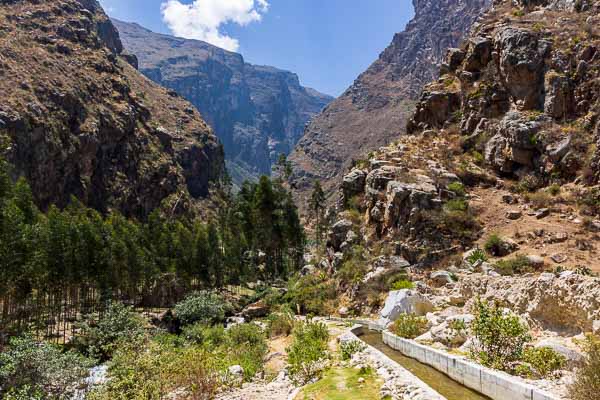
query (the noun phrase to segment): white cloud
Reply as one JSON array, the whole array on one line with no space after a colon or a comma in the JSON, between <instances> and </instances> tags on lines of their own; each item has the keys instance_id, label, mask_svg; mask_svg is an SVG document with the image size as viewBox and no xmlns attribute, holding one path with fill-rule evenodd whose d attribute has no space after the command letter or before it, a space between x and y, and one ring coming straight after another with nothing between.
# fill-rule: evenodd
<instances>
[{"instance_id":1,"label":"white cloud","mask_svg":"<svg viewBox=\"0 0 600 400\"><path fill-rule=\"evenodd\" d=\"M235 23L241 26L245 26L251 23L260 21L269 8L268 0L195 0L190 4L184 4L177 0L169 0L161 4L161 10L164 22L175 35L186 38L202 40L230 51L238 51L240 42L224 33L220 29L223 24L230 23Z\"/></svg>"}]
</instances>

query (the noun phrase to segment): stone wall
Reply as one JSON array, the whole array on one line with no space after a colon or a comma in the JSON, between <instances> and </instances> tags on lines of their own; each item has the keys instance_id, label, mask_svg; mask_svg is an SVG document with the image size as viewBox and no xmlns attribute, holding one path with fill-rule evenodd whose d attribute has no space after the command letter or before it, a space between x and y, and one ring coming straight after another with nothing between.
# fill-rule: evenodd
<instances>
[{"instance_id":1,"label":"stone wall","mask_svg":"<svg viewBox=\"0 0 600 400\"><path fill-rule=\"evenodd\" d=\"M442 372L461 384L487 396L494 400L559 400L557 398L505 373L489 369L459 357L448 354L424 345L420 345L413 341L401 338L387 331L383 331L383 340L387 345L409 357L413 358Z\"/></svg>"}]
</instances>

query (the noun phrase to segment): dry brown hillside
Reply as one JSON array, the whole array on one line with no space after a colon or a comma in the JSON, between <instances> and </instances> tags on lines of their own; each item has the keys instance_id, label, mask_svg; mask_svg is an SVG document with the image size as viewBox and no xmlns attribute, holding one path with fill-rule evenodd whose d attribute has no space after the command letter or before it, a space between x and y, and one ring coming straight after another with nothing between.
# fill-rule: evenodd
<instances>
[{"instance_id":1,"label":"dry brown hillside","mask_svg":"<svg viewBox=\"0 0 600 400\"><path fill-rule=\"evenodd\" d=\"M0 134L10 138L9 160L15 165L14 175L24 175L30 183L38 205L44 208L51 204L66 205L72 195L100 211L119 210L127 215L143 217L164 202L177 203L179 212L198 203L190 200L207 198L212 185L218 185L224 170L223 151L213 133L194 108L175 94L145 79L128 61L135 65L135 58L124 53L117 31L95 0L37 1L30 0L5 0L0 2Z\"/></svg>"}]
</instances>

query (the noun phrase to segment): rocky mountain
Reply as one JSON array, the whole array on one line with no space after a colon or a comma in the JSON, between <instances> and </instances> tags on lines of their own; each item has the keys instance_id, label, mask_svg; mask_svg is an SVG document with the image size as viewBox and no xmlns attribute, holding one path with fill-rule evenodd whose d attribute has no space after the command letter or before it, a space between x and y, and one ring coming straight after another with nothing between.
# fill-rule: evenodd
<instances>
[{"instance_id":1,"label":"rocky mountain","mask_svg":"<svg viewBox=\"0 0 600 400\"><path fill-rule=\"evenodd\" d=\"M95 0L34 1L30 0L3 0L0 5L0 135L9 139L9 146L6 156L14 166L14 175L28 178L36 201L43 209L51 204L66 205L72 195L100 211L119 210L128 216L143 217L162 204L177 203L179 212L193 207L209 195L211 186L218 185L224 171L224 157L221 145L195 108L174 93L155 84L140 74L129 62L135 65L135 58L125 54L116 29Z\"/></svg>"},{"instance_id":2,"label":"rocky mountain","mask_svg":"<svg viewBox=\"0 0 600 400\"><path fill-rule=\"evenodd\" d=\"M364 248L374 260L364 271L364 284L374 275L383 280L409 265L424 276L429 268L469 273L477 272L493 278L543 272L572 275L592 275L600 272L597 237L600 230L600 177L598 172L600 121L600 2L589 0L574 3L558 0L522 1L496 0L490 10L477 22L461 47L449 49L437 79L426 85L407 127L407 134L372 153L368 160L355 166L341 181L341 198L329 237L330 263L342 263L356 246ZM352 297L363 289L353 288ZM369 285L360 285L368 291Z\"/></svg>"},{"instance_id":3,"label":"rocky mountain","mask_svg":"<svg viewBox=\"0 0 600 400\"><path fill-rule=\"evenodd\" d=\"M297 74L270 67L253 65L245 62L242 55L224 50L201 41L184 39L155 33L135 24L114 20L126 49L138 57L140 71L157 83L174 90L195 105L213 128L225 147L229 170L234 182L240 182L247 178L270 173L272 164L276 162L281 153L288 155L302 135L307 122L331 101L331 97L301 86Z\"/></svg>"},{"instance_id":4,"label":"rocky mountain","mask_svg":"<svg viewBox=\"0 0 600 400\"><path fill-rule=\"evenodd\" d=\"M424 85L436 77L447 48L457 46L480 14L488 8L490 0L413 0L415 15L403 32L396 34L391 44L370 67L367 71L360 75L349 89L312 120L290 158L294 169L293 183L296 188L300 205L304 204L314 181L319 179L330 194L338 187L343 175L355 160L365 158L367 153L389 143L405 133L406 124L412 113Z\"/></svg>"}]
</instances>

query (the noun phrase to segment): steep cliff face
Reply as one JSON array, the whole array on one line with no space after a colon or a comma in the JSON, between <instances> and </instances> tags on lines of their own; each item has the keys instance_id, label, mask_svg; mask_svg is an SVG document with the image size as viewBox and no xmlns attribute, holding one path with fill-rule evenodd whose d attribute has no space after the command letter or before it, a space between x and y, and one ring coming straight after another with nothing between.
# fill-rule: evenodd
<instances>
[{"instance_id":1,"label":"steep cliff face","mask_svg":"<svg viewBox=\"0 0 600 400\"><path fill-rule=\"evenodd\" d=\"M162 204L178 202L178 213L186 207L198 209L199 200L208 197L211 186L219 184L224 171L224 159L222 147L209 127L191 105L174 94L148 80L125 60L135 64L135 58L125 54L117 31L95 0L34 1L24 0L0 1L0 135L8 137L10 144L7 156L15 168L14 174L27 177L37 202L43 209L53 203L64 207L74 195L88 205L104 212L115 209L129 216L143 217Z\"/></svg>"},{"instance_id":2,"label":"steep cliff face","mask_svg":"<svg viewBox=\"0 0 600 400\"><path fill-rule=\"evenodd\" d=\"M436 77L447 48L457 46L478 16L488 8L490 0L414 0L415 16L403 32L396 34L391 44L365 73L359 76L352 86L313 120L306 129L305 134L290 157L294 168L294 181L300 204L304 204L314 180L321 180L325 189L332 193L341 181L341 177L354 160L364 158L368 152L387 144L405 132L406 122L410 117L424 85Z\"/></svg>"},{"instance_id":3,"label":"steep cliff face","mask_svg":"<svg viewBox=\"0 0 600 400\"><path fill-rule=\"evenodd\" d=\"M200 41L183 39L154 33L136 24L115 21L126 49L138 57L140 71L154 81L174 90L195 105L213 128L224 145L231 175L239 183L245 178L263 174L270 174L272 165L281 153L288 154L302 135L306 123L328 103L332 98L300 85L297 75L271 67L253 65L246 63L240 54L232 53Z\"/></svg>"}]
</instances>

